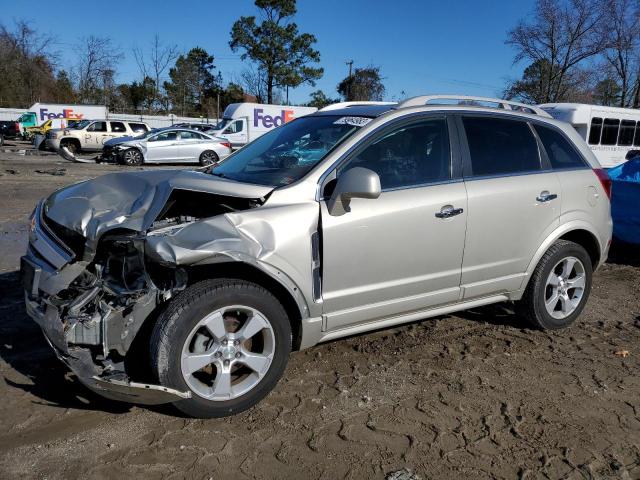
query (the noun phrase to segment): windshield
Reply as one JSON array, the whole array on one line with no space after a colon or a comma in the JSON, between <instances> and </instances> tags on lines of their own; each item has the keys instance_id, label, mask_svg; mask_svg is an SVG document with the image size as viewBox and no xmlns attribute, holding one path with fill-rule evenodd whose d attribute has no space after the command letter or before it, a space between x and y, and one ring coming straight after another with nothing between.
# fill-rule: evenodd
<instances>
[{"instance_id":1,"label":"windshield","mask_svg":"<svg viewBox=\"0 0 640 480\"><path fill-rule=\"evenodd\" d=\"M76 129L83 129L88 126L91 122L90 120L82 120L71 127L71 128Z\"/></svg>"},{"instance_id":2,"label":"windshield","mask_svg":"<svg viewBox=\"0 0 640 480\"><path fill-rule=\"evenodd\" d=\"M221 121L211 128L214 130L221 130L229 124L232 120L233 119L222 119Z\"/></svg>"},{"instance_id":3,"label":"windshield","mask_svg":"<svg viewBox=\"0 0 640 480\"><path fill-rule=\"evenodd\" d=\"M291 184L304 176L331 150L372 119L361 117L323 116L301 117L258 138L210 170L211 174L237 181L263 185L280 186Z\"/></svg>"}]
</instances>

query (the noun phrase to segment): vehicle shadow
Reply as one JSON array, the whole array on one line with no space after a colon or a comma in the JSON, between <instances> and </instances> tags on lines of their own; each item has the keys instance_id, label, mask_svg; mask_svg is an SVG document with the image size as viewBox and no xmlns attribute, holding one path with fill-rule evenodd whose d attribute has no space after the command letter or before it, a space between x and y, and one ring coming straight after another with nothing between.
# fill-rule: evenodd
<instances>
[{"instance_id":1,"label":"vehicle shadow","mask_svg":"<svg viewBox=\"0 0 640 480\"><path fill-rule=\"evenodd\" d=\"M0 274L0 291L4 293L0 299L0 358L28 380L20 381L4 377L7 387L20 389L41 399L41 404L63 408L72 408L84 410L95 410L113 413L124 413L130 410L131 404L110 401L101 397L82 385L56 357L37 324L30 319L25 311L19 271Z\"/></svg>"},{"instance_id":2,"label":"vehicle shadow","mask_svg":"<svg viewBox=\"0 0 640 480\"><path fill-rule=\"evenodd\" d=\"M526 321L515 312L513 303L509 302L503 302L474 308L467 310L456 312L454 316L472 321L497 326L502 326L520 329L528 329L529 327Z\"/></svg>"}]
</instances>

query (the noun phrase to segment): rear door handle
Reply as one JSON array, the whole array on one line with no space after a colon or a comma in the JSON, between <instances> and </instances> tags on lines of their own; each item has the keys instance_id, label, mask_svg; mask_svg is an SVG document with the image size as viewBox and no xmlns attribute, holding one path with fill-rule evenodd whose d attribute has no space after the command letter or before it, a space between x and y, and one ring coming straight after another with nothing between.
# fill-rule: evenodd
<instances>
[{"instance_id":1,"label":"rear door handle","mask_svg":"<svg viewBox=\"0 0 640 480\"><path fill-rule=\"evenodd\" d=\"M544 203L542 202L547 202L553 200L557 198L557 194L552 194L548 191L544 191L540 193L540 195L535 199L539 202Z\"/></svg>"},{"instance_id":2,"label":"rear door handle","mask_svg":"<svg viewBox=\"0 0 640 480\"><path fill-rule=\"evenodd\" d=\"M449 205L447 206L442 207L441 211L435 213L435 217L444 219L445 218L449 218L463 213L463 209L461 208L453 208L453 207Z\"/></svg>"}]
</instances>

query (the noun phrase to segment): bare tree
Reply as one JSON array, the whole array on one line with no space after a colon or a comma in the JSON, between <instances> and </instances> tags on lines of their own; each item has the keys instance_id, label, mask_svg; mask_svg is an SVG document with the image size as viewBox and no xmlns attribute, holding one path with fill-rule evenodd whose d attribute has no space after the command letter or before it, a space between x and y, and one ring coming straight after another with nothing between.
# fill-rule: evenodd
<instances>
[{"instance_id":1,"label":"bare tree","mask_svg":"<svg viewBox=\"0 0 640 480\"><path fill-rule=\"evenodd\" d=\"M619 107L629 106L637 96L633 93L640 88L637 77L638 69L638 49L640 42L640 13L638 2L634 0L606 0L605 18L601 25L601 30L606 42L607 48L604 52L604 57L620 90L618 96Z\"/></svg>"},{"instance_id":2,"label":"bare tree","mask_svg":"<svg viewBox=\"0 0 640 480\"><path fill-rule=\"evenodd\" d=\"M152 78L155 83L155 87L153 91L153 105L156 110L162 110L164 106L163 97L161 90L162 78L169 67L180 55L177 45L166 45L162 43L158 34L156 34L151 43L151 47L147 54L138 46L133 49L134 56L142 77L143 82L148 78Z\"/></svg>"},{"instance_id":3,"label":"bare tree","mask_svg":"<svg viewBox=\"0 0 640 480\"><path fill-rule=\"evenodd\" d=\"M57 53L53 51L54 40L52 36L39 34L27 22L18 21L11 30L4 25L0 25L0 80L0 104L11 106L26 106L35 101L49 98L55 94L55 78L54 71L57 60Z\"/></svg>"},{"instance_id":4,"label":"bare tree","mask_svg":"<svg viewBox=\"0 0 640 480\"><path fill-rule=\"evenodd\" d=\"M521 20L515 28L508 32L507 44L512 45L516 50L515 63L525 60L533 64L545 64L549 66L542 71L543 102L553 102L562 101L567 93L567 83L575 74L581 63L603 52L606 45L599 24L604 21L604 9L600 0L537 0L531 21Z\"/></svg>"},{"instance_id":5,"label":"bare tree","mask_svg":"<svg viewBox=\"0 0 640 480\"><path fill-rule=\"evenodd\" d=\"M107 37L103 37L90 36L82 39L77 47L79 57L76 71L78 86L78 94L81 102L98 102L103 101L109 95L102 91L109 86L113 85L113 79L117 63L123 56L119 49L115 47L111 39Z\"/></svg>"},{"instance_id":6,"label":"bare tree","mask_svg":"<svg viewBox=\"0 0 640 480\"><path fill-rule=\"evenodd\" d=\"M267 85L266 76L255 67L251 66L243 71L240 75L239 83L244 91L251 95L255 96L259 103L263 103L267 97Z\"/></svg>"}]
</instances>

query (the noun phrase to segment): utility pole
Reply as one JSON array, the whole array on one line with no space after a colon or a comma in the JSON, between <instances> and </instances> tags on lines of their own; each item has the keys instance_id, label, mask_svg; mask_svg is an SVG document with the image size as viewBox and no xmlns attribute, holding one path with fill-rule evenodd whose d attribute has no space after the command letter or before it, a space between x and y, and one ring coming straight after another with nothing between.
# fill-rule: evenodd
<instances>
[{"instance_id":1,"label":"utility pole","mask_svg":"<svg viewBox=\"0 0 640 480\"><path fill-rule=\"evenodd\" d=\"M350 99L351 91L350 93L351 87L351 82L350 84L352 73L352 67L354 62L355 61L351 60L346 62L346 65L350 66L349 67L349 72L347 86L347 96L346 100L349 101Z\"/></svg>"}]
</instances>

